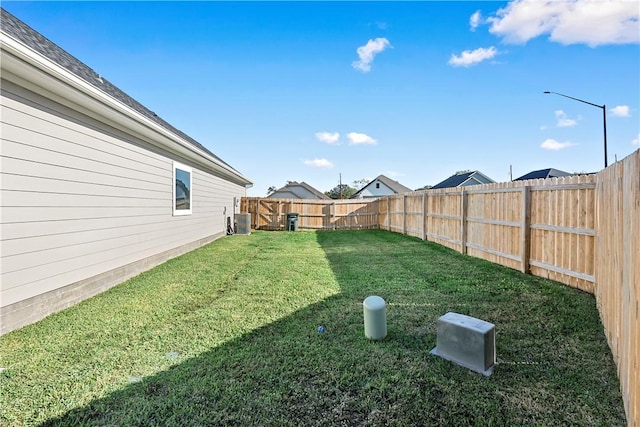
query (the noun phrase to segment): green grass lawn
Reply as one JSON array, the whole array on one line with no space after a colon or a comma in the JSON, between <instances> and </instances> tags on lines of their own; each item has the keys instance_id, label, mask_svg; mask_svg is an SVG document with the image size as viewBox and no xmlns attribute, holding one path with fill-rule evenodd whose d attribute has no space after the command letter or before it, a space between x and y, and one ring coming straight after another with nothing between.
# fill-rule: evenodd
<instances>
[{"instance_id":1,"label":"green grass lawn","mask_svg":"<svg viewBox=\"0 0 640 427\"><path fill-rule=\"evenodd\" d=\"M304 426L409 425L543 425L626 426L615 366L608 348L593 296L551 281L527 275L460 254L440 246L395 233L375 230L322 232L254 232L249 236L231 236L165 263L83 303L0 338L0 389L1 393L0 422L1 426L44 425L240 425ZM428 353L436 344L436 319L451 310L495 323L498 364L490 377L484 377ZM364 339L362 301L373 293L387 300L388 338L379 342ZM320 324L326 327L325 334L315 331Z\"/></svg>"}]
</instances>

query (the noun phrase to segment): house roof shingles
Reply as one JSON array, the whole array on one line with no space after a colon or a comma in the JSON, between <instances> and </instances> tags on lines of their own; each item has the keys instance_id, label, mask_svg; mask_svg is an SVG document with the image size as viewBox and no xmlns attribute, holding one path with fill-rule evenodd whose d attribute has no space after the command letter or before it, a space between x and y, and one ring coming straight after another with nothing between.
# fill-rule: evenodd
<instances>
[{"instance_id":1,"label":"house roof shingles","mask_svg":"<svg viewBox=\"0 0 640 427\"><path fill-rule=\"evenodd\" d=\"M431 187L431 189L446 188L457 187L468 179L474 172L469 172L465 173L462 173L454 175L435 185Z\"/></svg>"},{"instance_id":2,"label":"house roof shingles","mask_svg":"<svg viewBox=\"0 0 640 427\"><path fill-rule=\"evenodd\" d=\"M458 173L431 187L431 189L449 188L458 187L464 185L467 181L472 180L476 183L465 185L476 185L494 183L495 181L480 172L481 171L475 170L477 171L471 171Z\"/></svg>"},{"instance_id":3,"label":"house roof shingles","mask_svg":"<svg viewBox=\"0 0 640 427\"><path fill-rule=\"evenodd\" d=\"M308 184L304 182L300 182L299 185L304 188L308 191L315 195L320 199L330 199L330 197L329 197L315 188Z\"/></svg>"},{"instance_id":4,"label":"house roof shingles","mask_svg":"<svg viewBox=\"0 0 640 427\"><path fill-rule=\"evenodd\" d=\"M316 198L324 200L329 200L330 198L323 193L313 187L305 182L301 182L291 181L281 188L275 191L274 194L279 193L290 193L294 196L298 198L303 198L301 194L296 193L295 188L297 187L301 187L309 193L313 194Z\"/></svg>"},{"instance_id":5,"label":"house roof shingles","mask_svg":"<svg viewBox=\"0 0 640 427\"><path fill-rule=\"evenodd\" d=\"M21 42L53 62L59 65L96 88L126 105L162 127L206 153L230 169L239 174L237 170L214 154L201 144L181 131L177 129L111 83L102 76L82 62L36 31L4 9L0 7L0 30L15 39Z\"/></svg>"},{"instance_id":6,"label":"house roof shingles","mask_svg":"<svg viewBox=\"0 0 640 427\"><path fill-rule=\"evenodd\" d=\"M391 189L396 193L399 193L412 192L412 190L396 181L393 180L383 175L381 175L371 182L375 182L377 180L381 182Z\"/></svg>"},{"instance_id":7,"label":"house roof shingles","mask_svg":"<svg viewBox=\"0 0 640 427\"><path fill-rule=\"evenodd\" d=\"M530 172L518 178L514 179L514 181L534 179L544 178L542 179L557 177L568 176L572 174L557 169L551 168L546 169L538 170Z\"/></svg>"},{"instance_id":8,"label":"house roof shingles","mask_svg":"<svg viewBox=\"0 0 640 427\"><path fill-rule=\"evenodd\" d=\"M383 175L379 175L379 176L372 180L366 185L359 190L351 196L351 199L358 198L358 195L362 192L368 187L377 181L382 182L386 186L392 190L396 194L408 192L413 192L410 188L406 187L398 182L391 179Z\"/></svg>"}]
</instances>

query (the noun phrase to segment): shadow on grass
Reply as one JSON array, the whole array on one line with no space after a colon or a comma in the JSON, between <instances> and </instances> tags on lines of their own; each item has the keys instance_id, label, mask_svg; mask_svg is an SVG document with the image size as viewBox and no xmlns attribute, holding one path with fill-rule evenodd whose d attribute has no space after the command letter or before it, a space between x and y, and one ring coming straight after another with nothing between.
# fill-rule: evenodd
<instances>
[{"instance_id":1,"label":"shadow on grass","mask_svg":"<svg viewBox=\"0 0 640 427\"><path fill-rule=\"evenodd\" d=\"M178 360L174 366L43 424L48 425L397 425L626 425L615 369L592 296L557 284L461 255L439 246L389 232L335 232L316 233L319 242L341 287L341 293L188 360ZM436 343L436 318L448 311L457 311L496 323L498 366L489 379L428 354ZM388 338L377 343L363 337L362 300L375 293L387 300ZM319 325L327 326L325 334L316 332Z\"/></svg>"}]
</instances>

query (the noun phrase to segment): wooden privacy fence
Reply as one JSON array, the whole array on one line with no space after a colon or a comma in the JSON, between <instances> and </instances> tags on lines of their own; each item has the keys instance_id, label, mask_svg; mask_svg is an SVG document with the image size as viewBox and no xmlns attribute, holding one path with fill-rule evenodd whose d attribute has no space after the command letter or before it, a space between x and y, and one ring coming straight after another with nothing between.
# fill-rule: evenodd
<instances>
[{"instance_id":1,"label":"wooden privacy fence","mask_svg":"<svg viewBox=\"0 0 640 427\"><path fill-rule=\"evenodd\" d=\"M640 150L595 175L504 183L453 189L432 190L385 197L378 201L380 227L436 242L464 253L539 276L549 278L594 294L610 348L616 364L629 426L640 427Z\"/></svg>"},{"instance_id":2,"label":"wooden privacy fence","mask_svg":"<svg viewBox=\"0 0 640 427\"><path fill-rule=\"evenodd\" d=\"M299 228L322 229L354 229L379 228L429 240L473 256L572 286L595 295L607 339L617 366L629 427L640 427L640 149L623 160L596 174L540 180L521 181L460 188L421 191L372 199L337 201L242 198L241 212L250 212L254 229L283 230L287 212L299 212Z\"/></svg>"},{"instance_id":3,"label":"wooden privacy fence","mask_svg":"<svg viewBox=\"0 0 640 427\"><path fill-rule=\"evenodd\" d=\"M633 154L609 167L597 174L596 189L595 294L601 318L612 353L617 366L629 426L640 427L640 239L640 149Z\"/></svg>"},{"instance_id":4,"label":"wooden privacy fence","mask_svg":"<svg viewBox=\"0 0 640 427\"><path fill-rule=\"evenodd\" d=\"M378 228L378 212L377 201L364 199L356 200L330 200L284 199L256 198L242 198L241 205L241 212L249 212L251 216L251 229L284 230L286 226L286 217L288 213L298 213L298 227L306 229L331 230L340 229L365 229Z\"/></svg>"},{"instance_id":5,"label":"wooden privacy fence","mask_svg":"<svg viewBox=\"0 0 640 427\"><path fill-rule=\"evenodd\" d=\"M594 207L596 180L595 174L545 180L519 181L478 186L424 191L383 197L379 201L380 228L403 233L438 243L464 253L539 276L546 277L593 293L594 279Z\"/></svg>"}]
</instances>

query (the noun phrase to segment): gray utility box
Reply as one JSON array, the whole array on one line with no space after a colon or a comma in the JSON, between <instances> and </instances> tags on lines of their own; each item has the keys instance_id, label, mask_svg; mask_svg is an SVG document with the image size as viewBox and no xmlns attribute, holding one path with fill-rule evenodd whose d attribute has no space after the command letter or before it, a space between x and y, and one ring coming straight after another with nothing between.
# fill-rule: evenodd
<instances>
[{"instance_id":1,"label":"gray utility box","mask_svg":"<svg viewBox=\"0 0 640 427\"><path fill-rule=\"evenodd\" d=\"M496 360L495 343L495 325L483 320L457 313L449 312L439 318L437 324L437 345L431 353L486 376L491 375Z\"/></svg>"},{"instance_id":2,"label":"gray utility box","mask_svg":"<svg viewBox=\"0 0 640 427\"><path fill-rule=\"evenodd\" d=\"M235 234L245 235L249 235L251 232L251 213L236 213L234 218L235 226Z\"/></svg>"}]
</instances>

